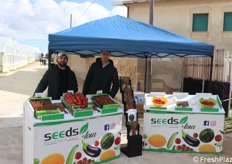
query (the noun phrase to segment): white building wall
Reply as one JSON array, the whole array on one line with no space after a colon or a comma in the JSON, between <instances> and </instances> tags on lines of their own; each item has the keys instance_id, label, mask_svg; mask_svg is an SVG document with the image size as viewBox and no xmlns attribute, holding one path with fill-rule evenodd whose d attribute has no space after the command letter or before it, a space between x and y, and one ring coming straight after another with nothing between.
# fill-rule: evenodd
<instances>
[{"instance_id":1,"label":"white building wall","mask_svg":"<svg viewBox=\"0 0 232 164\"><path fill-rule=\"evenodd\" d=\"M39 59L40 54L41 54L38 48L26 45L19 44L17 41L13 41L11 38L7 37L0 37L0 73L6 73L17 69L34 61L38 59Z\"/></svg>"}]
</instances>

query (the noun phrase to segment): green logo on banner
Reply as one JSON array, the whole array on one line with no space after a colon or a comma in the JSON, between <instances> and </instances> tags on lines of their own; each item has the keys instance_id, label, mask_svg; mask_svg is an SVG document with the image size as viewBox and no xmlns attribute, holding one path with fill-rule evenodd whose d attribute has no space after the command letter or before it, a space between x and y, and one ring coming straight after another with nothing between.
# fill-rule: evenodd
<instances>
[{"instance_id":1,"label":"green logo on banner","mask_svg":"<svg viewBox=\"0 0 232 164\"><path fill-rule=\"evenodd\" d=\"M184 117L180 120L180 124L185 124L187 122L188 118L188 116L185 117Z\"/></svg>"},{"instance_id":2,"label":"green logo on banner","mask_svg":"<svg viewBox=\"0 0 232 164\"><path fill-rule=\"evenodd\" d=\"M80 134L82 134L86 132L88 128L89 124L90 123L86 123L86 124L82 126L80 130Z\"/></svg>"}]
</instances>

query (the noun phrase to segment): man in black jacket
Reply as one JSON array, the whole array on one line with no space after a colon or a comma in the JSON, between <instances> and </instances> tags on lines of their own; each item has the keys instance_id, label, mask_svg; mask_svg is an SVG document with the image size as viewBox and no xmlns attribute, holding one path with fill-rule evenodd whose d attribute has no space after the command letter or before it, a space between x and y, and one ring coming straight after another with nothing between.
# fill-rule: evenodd
<instances>
[{"instance_id":1,"label":"man in black jacket","mask_svg":"<svg viewBox=\"0 0 232 164\"><path fill-rule=\"evenodd\" d=\"M96 94L96 92L102 90L103 93L105 93L109 94L113 99L117 93L119 86L118 74L117 70L114 66L113 61L109 59L110 57L110 51L101 51L101 58L97 58L95 62L91 65L85 79L83 89L83 93L84 95L89 94Z\"/></svg>"},{"instance_id":2,"label":"man in black jacket","mask_svg":"<svg viewBox=\"0 0 232 164\"><path fill-rule=\"evenodd\" d=\"M57 61L57 65L52 65L51 68L46 71L39 83L35 91L35 93L39 93L43 92L48 86L48 92L47 96L52 97L53 100L59 100L61 95L69 90L76 92L78 91L78 87L77 80L75 74L70 68L68 65L67 67L68 57L64 52L59 52L61 53L58 53Z\"/></svg>"}]
</instances>

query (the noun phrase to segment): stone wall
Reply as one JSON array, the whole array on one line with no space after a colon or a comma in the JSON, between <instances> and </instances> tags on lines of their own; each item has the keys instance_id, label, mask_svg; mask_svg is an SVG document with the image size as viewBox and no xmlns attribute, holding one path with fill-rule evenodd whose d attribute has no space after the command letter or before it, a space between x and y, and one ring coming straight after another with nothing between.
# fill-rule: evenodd
<instances>
[{"instance_id":1,"label":"stone wall","mask_svg":"<svg viewBox=\"0 0 232 164\"><path fill-rule=\"evenodd\" d=\"M153 59L152 62L152 73L151 91L156 92L162 92L171 93L179 91L181 91L183 80L183 73L184 75L183 68L183 58L168 58L166 59Z\"/></svg>"},{"instance_id":2,"label":"stone wall","mask_svg":"<svg viewBox=\"0 0 232 164\"><path fill-rule=\"evenodd\" d=\"M68 64L75 73L78 79L79 91L82 92L83 84L85 78L89 68L92 63L96 60L97 56L96 57L82 58L78 55L70 55L69 58ZM132 81L132 85L133 89L136 89L136 77L137 63L137 59L127 58L122 58L113 57L109 58L112 59L116 68L117 68L119 76L128 76L130 77ZM121 95L119 91L116 97L117 99L121 99Z\"/></svg>"},{"instance_id":3,"label":"stone wall","mask_svg":"<svg viewBox=\"0 0 232 164\"><path fill-rule=\"evenodd\" d=\"M170 93L180 91L182 86L183 76L183 59L179 58L173 58L169 59L152 59L151 78L151 92L163 92ZM145 74L144 76L145 68L145 59L127 58L123 58L111 57L114 63L114 64L118 71L119 76L129 76L131 79L133 91L144 91L144 82ZM96 57L82 58L78 55L70 55L68 64L72 69L75 73L77 77L79 86L79 91L82 92L82 86L88 70L90 66L96 59ZM116 97L121 100L121 95L119 91Z\"/></svg>"},{"instance_id":4,"label":"stone wall","mask_svg":"<svg viewBox=\"0 0 232 164\"><path fill-rule=\"evenodd\" d=\"M151 62L152 64L151 71L150 92L163 92L170 93L177 92L181 91L183 78L183 58L168 58L166 59L152 59ZM133 91L144 91L145 67L145 59L128 58L124 58L110 57L113 61L115 66L118 70L118 76L129 76L131 79ZM85 77L88 71L91 64L95 61L97 57L82 58L78 55L70 55L68 64L75 73L77 77L79 87L79 91L82 92L82 88ZM121 100L121 95L119 91L116 97L119 100Z\"/></svg>"}]
</instances>

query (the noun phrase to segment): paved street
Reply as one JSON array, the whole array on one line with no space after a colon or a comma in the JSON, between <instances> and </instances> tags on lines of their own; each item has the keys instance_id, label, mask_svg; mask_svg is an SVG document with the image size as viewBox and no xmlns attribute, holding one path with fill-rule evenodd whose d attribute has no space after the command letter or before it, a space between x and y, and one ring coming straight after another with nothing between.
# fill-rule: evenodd
<instances>
[{"instance_id":1,"label":"paved street","mask_svg":"<svg viewBox=\"0 0 232 164\"><path fill-rule=\"evenodd\" d=\"M27 99L33 94L34 90L42 76L47 69L47 66L41 65L38 61L33 63L13 72L5 74L0 74L0 137L0 164L23 164L23 118L23 102ZM232 133L225 133L224 138L223 153L220 155L211 155L180 153L159 153L155 152L143 151L143 155L137 157L129 158L122 153L120 158L109 162L111 164L127 163L128 164L147 164L154 163L165 164L169 163L176 164L194 163L193 158L194 156L201 157L222 158L227 157L232 159ZM227 162L210 162L213 163L232 163L232 162ZM125 142L125 134L123 134L123 139ZM123 129L123 133L125 132Z\"/></svg>"}]
</instances>

